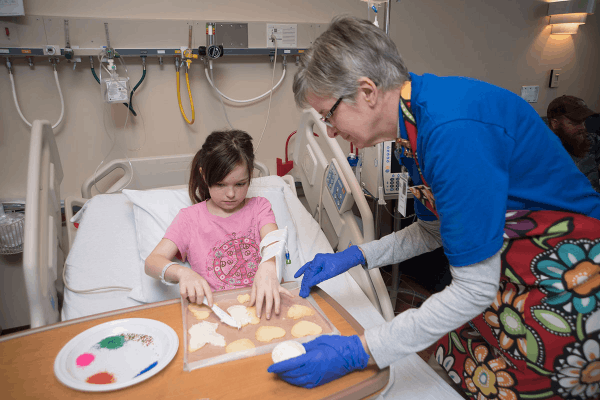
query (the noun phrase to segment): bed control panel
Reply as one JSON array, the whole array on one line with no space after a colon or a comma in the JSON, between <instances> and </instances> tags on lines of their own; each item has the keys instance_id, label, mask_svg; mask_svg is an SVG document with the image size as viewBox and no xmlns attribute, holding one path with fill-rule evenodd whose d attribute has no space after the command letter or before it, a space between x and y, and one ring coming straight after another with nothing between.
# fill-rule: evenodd
<instances>
[{"instance_id":1,"label":"bed control panel","mask_svg":"<svg viewBox=\"0 0 600 400\"><path fill-rule=\"evenodd\" d=\"M327 188L339 213L341 214L351 209L353 202L353 198L350 192L349 186L343 175L340 173L341 169L336 159L332 159L326 175L326 182Z\"/></svg>"}]
</instances>

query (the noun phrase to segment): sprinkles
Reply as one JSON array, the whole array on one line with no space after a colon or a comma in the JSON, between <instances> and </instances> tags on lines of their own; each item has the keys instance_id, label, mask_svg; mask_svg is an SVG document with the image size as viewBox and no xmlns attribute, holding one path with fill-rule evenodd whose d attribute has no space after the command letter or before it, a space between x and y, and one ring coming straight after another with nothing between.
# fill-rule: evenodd
<instances>
[{"instance_id":1,"label":"sprinkles","mask_svg":"<svg viewBox=\"0 0 600 400\"><path fill-rule=\"evenodd\" d=\"M134 341L139 342L142 344L147 347L153 344L153 337L149 335L143 334L137 334L130 333L126 334L121 334L120 336L124 338L125 341Z\"/></svg>"}]
</instances>

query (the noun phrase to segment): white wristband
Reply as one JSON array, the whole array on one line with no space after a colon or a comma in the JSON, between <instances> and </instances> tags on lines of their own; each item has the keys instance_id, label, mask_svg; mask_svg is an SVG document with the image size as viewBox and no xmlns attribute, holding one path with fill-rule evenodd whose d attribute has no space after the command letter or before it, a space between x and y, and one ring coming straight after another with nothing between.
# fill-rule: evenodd
<instances>
[{"instance_id":1,"label":"white wristband","mask_svg":"<svg viewBox=\"0 0 600 400\"><path fill-rule=\"evenodd\" d=\"M163 268L159 278L160 278L161 282L166 285L175 285L178 283L169 282L165 280L165 274L168 268L173 265L178 264L177 262L171 262L167 264L166 264Z\"/></svg>"}]
</instances>

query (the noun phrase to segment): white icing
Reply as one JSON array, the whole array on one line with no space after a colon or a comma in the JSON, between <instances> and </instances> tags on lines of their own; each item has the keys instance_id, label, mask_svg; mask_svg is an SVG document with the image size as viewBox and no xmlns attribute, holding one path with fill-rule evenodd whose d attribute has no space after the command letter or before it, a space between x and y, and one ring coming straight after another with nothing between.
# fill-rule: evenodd
<instances>
[{"instance_id":1,"label":"white icing","mask_svg":"<svg viewBox=\"0 0 600 400\"><path fill-rule=\"evenodd\" d=\"M249 313L246 306L240 305L233 305L228 308L227 311L236 322L238 322L241 327L245 326L252 322L253 318Z\"/></svg>"},{"instance_id":2,"label":"white icing","mask_svg":"<svg viewBox=\"0 0 600 400\"><path fill-rule=\"evenodd\" d=\"M295 341L286 341L280 343L273 349L272 354L272 358L274 363L276 363L299 356L305 354L306 350L302 344Z\"/></svg>"},{"instance_id":3,"label":"white icing","mask_svg":"<svg viewBox=\"0 0 600 400\"><path fill-rule=\"evenodd\" d=\"M203 321L192 326L188 331L190 335L190 351L198 350L208 343L214 345L214 346L225 347L226 344L225 337L215 332L219 325L220 324Z\"/></svg>"}]
</instances>

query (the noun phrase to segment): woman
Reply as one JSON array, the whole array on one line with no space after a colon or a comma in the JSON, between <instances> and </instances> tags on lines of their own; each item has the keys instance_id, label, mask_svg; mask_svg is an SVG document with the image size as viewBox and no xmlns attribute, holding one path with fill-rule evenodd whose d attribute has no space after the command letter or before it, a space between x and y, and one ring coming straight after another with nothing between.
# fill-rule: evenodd
<instances>
[{"instance_id":1,"label":"woman","mask_svg":"<svg viewBox=\"0 0 600 400\"><path fill-rule=\"evenodd\" d=\"M340 136L360 148L395 139L404 146L396 155L408 169L415 186L423 185L427 207L416 203L417 223L374 242L353 246L338 254L320 254L298 271L297 276L303 275L301 296L307 296L311 287L360 263L369 269L396 263L442 246L450 264L453 283L424 302L419 309L408 310L386 324L366 330L362 337L321 337L305 345L308 354L270 366L269 371L298 386L315 387L374 362L382 369L402 357L429 347L437 342L437 358L471 398L508 399L597 398L600 391L600 197L578 170L560 143L529 104L509 91L473 79L409 74L393 42L380 30L367 21L347 17L336 19L305 54L293 84L297 106L314 108L322 115L330 137Z\"/></svg>"}]
</instances>

